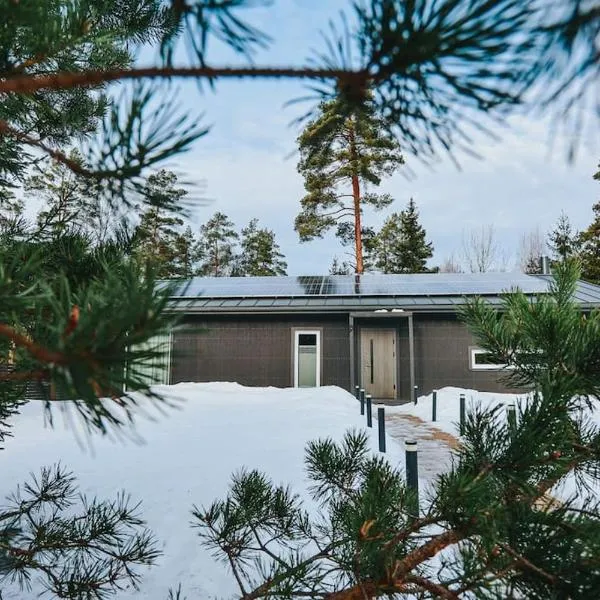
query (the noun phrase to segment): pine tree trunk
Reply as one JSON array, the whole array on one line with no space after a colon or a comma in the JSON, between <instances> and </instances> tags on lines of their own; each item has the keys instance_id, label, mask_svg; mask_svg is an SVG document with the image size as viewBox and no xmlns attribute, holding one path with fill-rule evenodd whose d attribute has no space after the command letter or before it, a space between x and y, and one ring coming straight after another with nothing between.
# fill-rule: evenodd
<instances>
[{"instance_id":1,"label":"pine tree trunk","mask_svg":"<svg viewBox=\"0 0 600 600\"><path fill-rule=\"evenodd\" d=\"M353 173L351 178L352 182L352 188L354 215L355 254L356 262L356 273L361 274L364 272L362 241L361 208L360 185L358 174L357 161L357 156L354 131L354 124L351 120L349 129L350 149L350 155L353 167Z\"/></svg>"}]
</instances>

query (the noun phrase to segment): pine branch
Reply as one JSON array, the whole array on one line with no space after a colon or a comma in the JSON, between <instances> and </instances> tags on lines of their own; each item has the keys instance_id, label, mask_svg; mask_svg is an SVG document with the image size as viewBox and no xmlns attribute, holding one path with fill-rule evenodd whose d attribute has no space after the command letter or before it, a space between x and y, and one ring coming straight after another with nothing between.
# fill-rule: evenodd
<instances>
[{"instance_id":1,"label":"pine branch","mask_svg":"<svg viewBox=\"0 0 600 600\"><path fill-rule=\"evenodd\" d=\"M515 559L516 559L516 566L525 568L536 573L551 584L556 584L556 578L537 566L517 552L507 544L502 543L498 545Z\"/></svg>"},{"instance_id":2,"label":"pine branch","mask_svg":"<svg viewBox=\"0 0 600 600\"><path fill-rule=\"evenodd\" d=\"M459 594L438 583L420 576L410 575L405 578L407 583L412 583L425 590L431 593L436 597L443 598L447 600L459 600L460 596Z\"/></svg>"},{"instance_id":3,"label":"pine branch","mask_svg":"<svg viewBox=\"0 0 600 600\"><path fill-rule=\"evenodd\" d=\"M143 68L77 72L58 72L46 75L32 76L18 76L0 81L0 93L30 93L41 90L64 90L76 87L93 87L103 83L125 80L185 78L208 79L251 79L266 78L271 79L288 78L325 80L332 79L342 80L345 86L352 87L359 91L365 91L372 76L365 70L319 69L304 67L147 67Z\"/></svg>"},{"instance_id":4,"label":"pine branch","mask_svg":"<svg viewBox=\"0 0 600 600\"><path fill-rule=\"evenodd\" d=\"M19 333L12 327L4 323L0 323L0 336L8 338L18 346L25 348L31 356L44 363L49 364L66 364L67 360L64 354L59 352L53 352L31 340L24 335Z\"/></svg>"}]
</instances>

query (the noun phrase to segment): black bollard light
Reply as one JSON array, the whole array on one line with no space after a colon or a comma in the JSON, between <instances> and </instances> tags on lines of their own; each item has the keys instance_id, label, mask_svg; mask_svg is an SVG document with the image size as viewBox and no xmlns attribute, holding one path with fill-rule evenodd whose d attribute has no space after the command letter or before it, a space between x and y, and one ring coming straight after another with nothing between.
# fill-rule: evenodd
<instances>
[{"instance_id":1,"label":"black bollard light","mask_svg":"<svg viewBox=\"0 0 600 600\"><path fill-rule=\"evenodd\" d=\"M432 394L432 421L436 423L437 413L437 390L434 390Z\"/></svg>"},{"instance_id":2,"label":"black bollard light","mask_svg":"<svg viewBox=\"0 0 600 600\"><path fill-rule=\"evenodd\" d=\"M377 412L378 425L379 439L379 451L385 453L386 451L385 425L385 411L384 407L378 407Z\"/></svg>"},{"instance_id":3,"label":"black bollard light","mask_svg":"<svg viewBox=\"0 0 600 600\"><path fill-rule=\"evenodd\" d=\"M418 519L419 511L418 461L418 450L416 441L406 440L405 443L405 451L406 469L407 485L409 492L412 492L412 505L410 508L411 516Z\"/></svg>"},{"instance_id":4,"label":"black bollard light","mask_svg":"<svg viewBox=\"0 0 600 600\"><path fill-rule=\"evenodd\" d=\"M459 432L461 436L464 434L464 430L466 415L466 401L465 394L460 394L460 415L459 428Z\"/></svg>"},{"instance_id":5,"label":"black bollard light","mask_svg":"<svg viewBox=\"0 0 600 600\"><path fill-rule=\"evenodd\" d=\"M365 415L365 390L361 388L360 387L359 393L361 409L361 415Z\"/></svg>"},{"instance_id":6,"label":"black bollard light","mask_svg":"<svg viewBox=\"0 0 600 600\"><path fill-rule=\"evenodd\" d=\"M371 394L367 394L366 397L366 405L367 421L367 425L368 427L372 427L372 398Z\"/></svg>"}]
</instances>

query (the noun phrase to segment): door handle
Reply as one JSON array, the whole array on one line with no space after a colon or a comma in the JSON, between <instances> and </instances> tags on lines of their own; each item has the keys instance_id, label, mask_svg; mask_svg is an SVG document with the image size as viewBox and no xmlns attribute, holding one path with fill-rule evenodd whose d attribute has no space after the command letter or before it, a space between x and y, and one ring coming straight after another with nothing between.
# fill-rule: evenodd
<instances>
[{"instance_id":1,"label":"door handle","mask_svg":"<svg viewBox=\"0 0 600 600\"><path fill-rule=\"evenodd\" d=\"M374 354L373 339L370 339L370 383L373 384L374 382Z\"/></svg>"}]
</instances>

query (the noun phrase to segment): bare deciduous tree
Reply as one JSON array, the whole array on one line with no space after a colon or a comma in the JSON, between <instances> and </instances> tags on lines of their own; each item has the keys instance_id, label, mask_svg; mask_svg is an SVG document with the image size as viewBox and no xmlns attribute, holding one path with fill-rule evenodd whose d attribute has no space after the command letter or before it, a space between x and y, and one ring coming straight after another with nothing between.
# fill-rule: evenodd
<instances>
[{"instance_id":1,"label":"bare deciduous tree","mask_svg":"<svg viewBox=\"0 0 600 600\"><path fill-rule=\"evenodd\" d=\"M541 272L539 263L540 257L546 253L546 239L537 226L536 228L522 235L519 248L518 267L522 272L532 274Z\"/></svg>"},{"instance_id":2,"label":"bare deciduous tree","mask_svg":"<svg viewBox=\"0 0 600 600\"><path fill-rule=\"evenodd\" d=\"M495 229L493 225L482 226L463 233L462 253L465 265L468 271L472 273L482 273L490 271L506 271L508 262L508 258L507 254L499 245Z\"/></svg>"},{"instance_id":3,"label":"bare deciduous tree","mask_svg":"<svg viewBox=\"0 0 600 600\"><path fill-rule=\"evenodd\" d=\"M464 271L459 261L455 257L453 253L443 261L439 268L439 273L460 273Z\"/></svg>"}]
</instances>

